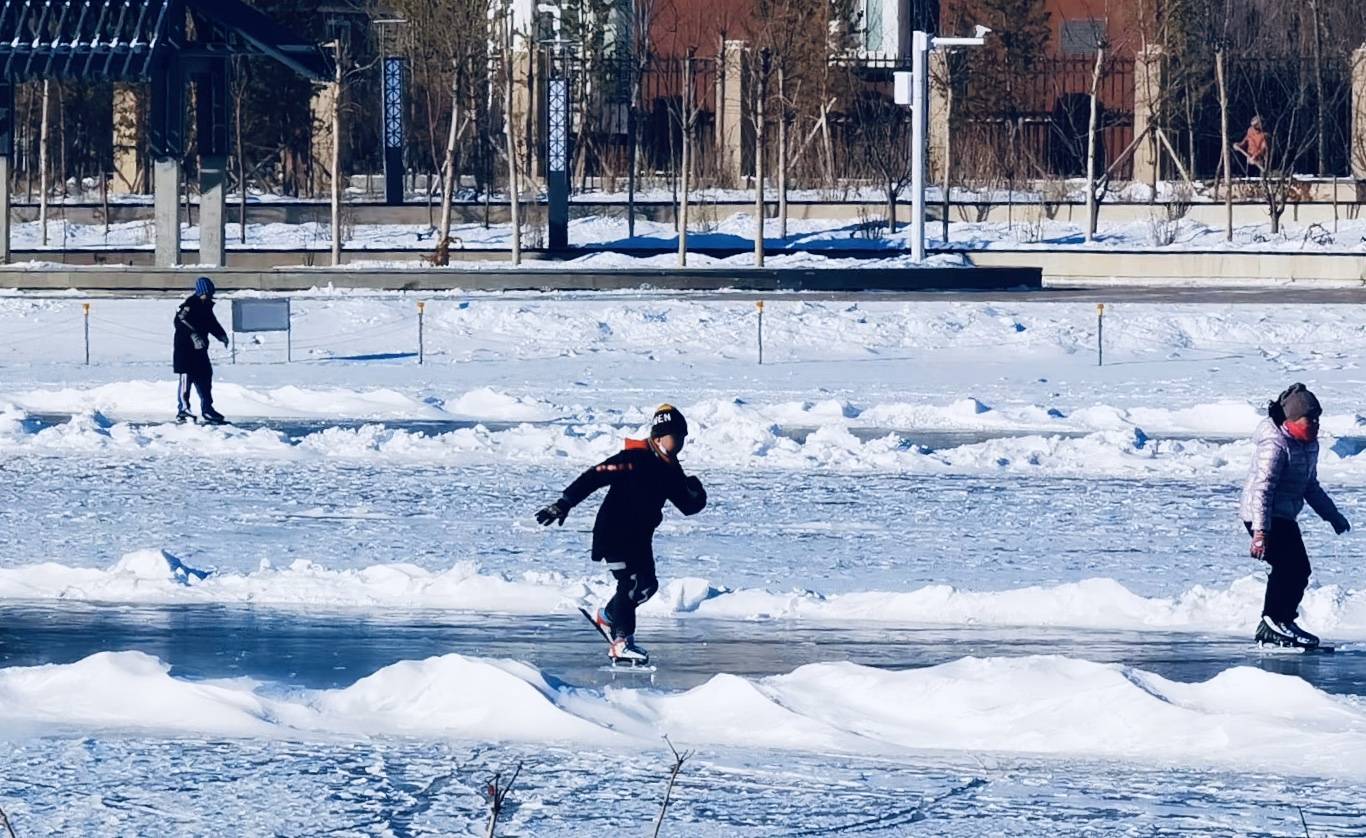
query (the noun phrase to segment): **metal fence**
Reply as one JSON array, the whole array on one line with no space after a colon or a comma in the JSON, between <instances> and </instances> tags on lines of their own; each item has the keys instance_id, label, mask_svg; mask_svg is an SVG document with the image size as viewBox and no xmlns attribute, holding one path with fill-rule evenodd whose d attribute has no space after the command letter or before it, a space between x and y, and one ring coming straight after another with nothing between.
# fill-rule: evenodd
<instances>
[{"instance_id":1,"label":"metal fence","mask_svg":"<svg viewBox=\"0 0 1366 838\"><path fill-rule=\"evenodd\" d=\"M965 158L978 161L979 176L987 172L1006 178L1030 178L1050 175L1068 178L1085 174L1090 113L1090 92L1095 63L1094 56L1045 59L1025 73L974 73L970 62L966 68L967 81L962 87L969 124L963 135L964 142L983 147L966 151ZM1134 136L1134 61L1130 58L1109 58L1104 62L1098 92L1099 99L1097 156L1102 172L1128 150ZM1132 155L1127 155L1115 168L1114 177L1125 178L1132 176ZM988 94L983 86L1007 84L1009 92ZM988 108L974 107L974 100L997 103Z\"/></svg>"}]
</instances>

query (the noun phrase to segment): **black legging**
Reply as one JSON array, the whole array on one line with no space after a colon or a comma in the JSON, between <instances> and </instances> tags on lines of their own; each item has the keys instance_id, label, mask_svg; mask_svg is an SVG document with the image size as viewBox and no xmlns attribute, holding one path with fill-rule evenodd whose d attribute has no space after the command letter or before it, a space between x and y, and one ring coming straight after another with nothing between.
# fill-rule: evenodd
<instances>
[{"instance_id":1,"label":"black legging","mask_svg":"<svg viewBox=\"0 0 1366 838\"><path fill-rule=\"evenodd\" d=\"M636 625L636 608L650 599L659 590L653 555L647 555L623 560L612 556L605 560L617 583L615 593L605 608L607 620L612 624L612 634L615 639L634 636Z\"/></svg>"},{"instance_id":2,"label":"black legging","mask_svg":"<svg viewBox=\"0 0 1366 838\"><path fill-rule=\"evenodd\" d=\"M1264 600L1263 615L1282 622L1295 619L1312 571L1298 523L1292 519L1274 518L1265 536L1264 560L1271 566ZM1251 525L1246 524L1250 534Z\"/></svg>"}]
</instances>

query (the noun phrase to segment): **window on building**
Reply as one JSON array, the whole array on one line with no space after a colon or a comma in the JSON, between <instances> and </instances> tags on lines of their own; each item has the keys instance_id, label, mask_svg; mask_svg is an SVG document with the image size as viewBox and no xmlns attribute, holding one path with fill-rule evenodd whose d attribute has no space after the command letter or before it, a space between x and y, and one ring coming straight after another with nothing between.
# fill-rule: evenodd
<instances>
[{"instance_id":1,"label":"window on building","mask_svg":"<svg viewBox=\"0 0 1366 838\"><path fill-rule=\"evenodd\" d=\"M883 43L883 4L886 0L864 0L863 8L864 14L864 46L867 51L872 52L881 51Z\"/></svg>"},{"instance_id":2,"label":"window on building","mask_svg":"<svg viewBox=\"0 0 1366 838\"><path fill-rule=\"evenodd\" d=\"M1067 56L1081 56L1094 54L1097 46L1104 38L1106 27L1106 19L1080 19L1076 20L1064 20L1061 26L1061 45L1062 53Z\"/></svg>"}]
</instances>

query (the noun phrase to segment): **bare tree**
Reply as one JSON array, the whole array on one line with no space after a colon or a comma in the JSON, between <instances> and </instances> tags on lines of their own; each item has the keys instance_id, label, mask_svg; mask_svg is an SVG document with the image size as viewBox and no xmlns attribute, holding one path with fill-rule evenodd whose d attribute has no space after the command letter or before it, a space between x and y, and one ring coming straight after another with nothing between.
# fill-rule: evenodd
<instances>
[{"instance_id":1,"label":"bare tree","mask_svg":"<svg viewBox=\"0 0 1366 838\"><path fill-rule=\"evenodd\" d=\"M778 200L778 238L785 242L788 232L788 144L789 106L786 94L785 62L780 54L776 72L777 89L776 152L776 169Z\"/></svg>"},{"instance_id":2,"label":"bare tree","mask_svg":"<svg viewBox=\"0 0 1366 838\"><path fill-rule=\"evenodd\" d=\"M685 267L687 258L688 208L692 162L691 150L693 143L693 133L698 111L693 103L693 64L695 60L695 48L689 47L682 65L680 111L677 115L681 133L681 146L680 179L678 213L678 267Z\"/></svg>"},{"instance_id":3,"label":"bare tree","mask_svg":"<svg viewBox=\"0 0 1366 838\"><path fill-rule=\"evenodd\" d=\"M768 97L768 88L772 67L772 54L768 48L762 48L755 69L754 86L755 90L753 115L755 147L754 158L755 180L755 216L754 251L756 267L763 267L765 256L765 218L766 214L765 195L766 172L765 167L766 137L765 133L766 117L765 103Z\"/></svg>"},{"instance_id":4,"label":"bare tree","mask_svg":"<svg viewBox=\"0 0 1366 838\"><path fill-rule=\"evenodd\" d=\"M501 24L502 32L501 47L504 100L506 151L511 224L511 259L514 266L520 265L521 251L520 187L518 174L517 153L515 138L516 123L514 98L513 63L513 53L516 31L511 0L505 0Z\"/></svg>"},{"instance_id":5,"label":"bare tree","mask_svg":"<svg viewBox=\"0 0 1366 838\"><path fill-rule=\"evenodd\" d=\"M1233 211L1231 141L1229 126L1229 102L1227 74L1228 31L1231 15L1230 0L1222 0L1223 9L1222 24L1218 37L1215 42L1215 62L1216 84L1219 98L1221 151L1220 164L1222 172L1225 209L1225 241L1232 241L1234 224Z\"/></svg>"},{"instance_id":6,"label":"bare tree","mask_svg":"<svg viewBox=\"0 0 1366 838\"><path fill-rule=\"evenodd\" d=\"M1097 28L1097 32L1102 33L1095 47L1095 59L1090 86L1087 140L1086 198L1087 206L1087 227L1085 240L1089 243L1094 241L1098 224L1097 141L1100 108L1099 97L1099 88L1105 66L1106 44L1102 28Z\"/></svg>"},{"instance_id":7,"label":"bare tree","mask_svg":"<svg viewBox=\"0 0 1366 838\"><path fill-rule=\"evenodd\" d=\"M341 154L342 130L341 107L345 78L342 43L340 37L332 41L334 53L334 74L330 108L331 152L329 164L330 176L329 180L331 239L331 264L338 267L341 263L342 234L341 229ZM245 219L242 226L245 230Z\"/></svg>"},{"instance_id":8,"label":"bare tree","mask_svg":"<svg viewBox=\"0 0 1366 838\"><path fill-rule=\"evenodd\" d=\"M408 20L410 58L416 80L425 80L430 87L427 109L430 139L434 141L442 121L446 123L443 155L439 167L441 175L441 208L435 236L437 243L433 264L448 264L454 196L460 185L463 142L478 113L477 102L482 86L481 71L489 56L488 7L485 0L448 0L442 3L432 3L427 0L394 0L397 10ZM449 102L449 109L441 107L436 102Z\"/></svg>"},{"instance_id":9,"label":"bare tree","mask_svg":"<svg viewBox=\"0 0 1366 838\"><path fill-rule=\"evenodd\" d=\"M855 124L855 151L865 162L883 190L886 202L887 231L895 233L897 222L896 201L911 179L910 126L905 109L878 95L868 94L859 100L853 113Z\"/></svg>"},{"instance_id":10,"label":"bare tree","mask_svg":"<svg viewBox=\"0 0 1366 838\"><path fill-rule=\"evenodd\" d=\"M48 246L48 203L50 187L49 180L50 116L50 80L44 79L41 83L41 124L39 138L39 174L40 178L39 201L39 218L42 246Z\"/></svg>"}]
</instances>

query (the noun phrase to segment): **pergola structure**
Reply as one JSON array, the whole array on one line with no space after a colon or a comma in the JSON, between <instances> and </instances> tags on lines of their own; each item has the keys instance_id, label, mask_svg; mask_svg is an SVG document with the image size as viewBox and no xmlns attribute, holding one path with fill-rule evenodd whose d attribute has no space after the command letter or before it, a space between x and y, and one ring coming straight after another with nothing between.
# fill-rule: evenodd
<instances>
[{"instance_id":1,"label":"pergola structure","mask_svg":"<svg viewBox=\"0 0 1366 838\"><path fill-rule=\"evenodd\" d=\"M153 163L156 265L169 267L180 263L179 195L186 144L185 112L187 84L193 83L201 187L199 263L222 266L225 262L225 182L228 140L230 58L237 55L265 55L311 79L322 81L332 77L329 59L321 48L289 32L240 0L0 0L0 262L10 260L10 165L14 150L14 85L35 80L146 83L150 88L149 146Z\"/></svg>"}]
</instances>

